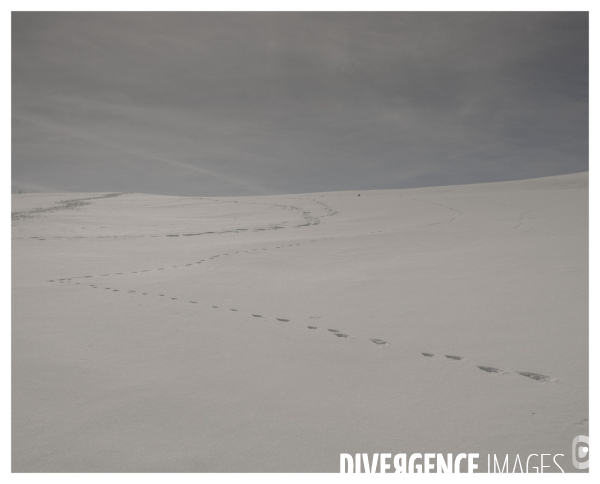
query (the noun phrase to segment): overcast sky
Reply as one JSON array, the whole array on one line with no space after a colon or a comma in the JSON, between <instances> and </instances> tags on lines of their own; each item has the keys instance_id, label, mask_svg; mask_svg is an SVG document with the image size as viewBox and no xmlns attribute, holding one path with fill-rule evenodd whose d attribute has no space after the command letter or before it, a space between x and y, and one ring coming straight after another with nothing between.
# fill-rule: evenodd
<instances>
[{"instance_id":1,"label":"overcast sky","mask_svg":"<svg viewBox=\"0 0 600 484\"><path fill-rule=\"evenodd\" d=\"M509 180L588 171L588 13L203 13L108 13L33 13L12 13L12 191L121 191L200 196L273 194L337 190L399 188Z\"/></svg>"}]
</instances>

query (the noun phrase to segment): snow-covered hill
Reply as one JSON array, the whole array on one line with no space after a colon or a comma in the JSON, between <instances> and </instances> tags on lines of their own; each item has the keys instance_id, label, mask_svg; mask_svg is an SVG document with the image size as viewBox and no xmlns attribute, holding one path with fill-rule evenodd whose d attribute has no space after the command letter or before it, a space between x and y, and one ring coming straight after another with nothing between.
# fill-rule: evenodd
<instances>
[{"instance_id":1,"label":"snow-covered hill","mask_svg":"<svg viewBox=\"0 0 600 484\"><path fill-rule=\"evenodd\" d=\"M229 198L172 197L142 194L13 194L12 279L13 471L225 471L338 472L340 453L402 452L564 454L564 470L570 471L571 439L588 431L588 173L512 182L414 189Z\"/></svg>"}]
</instances>

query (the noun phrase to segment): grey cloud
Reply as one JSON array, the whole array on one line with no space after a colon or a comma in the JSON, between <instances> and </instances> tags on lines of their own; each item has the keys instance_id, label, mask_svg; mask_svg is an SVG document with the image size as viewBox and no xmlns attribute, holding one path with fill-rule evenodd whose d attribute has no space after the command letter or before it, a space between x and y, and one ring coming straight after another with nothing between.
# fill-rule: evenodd
<instances>
[{"instance_id":1,"label":"grey cloud","mask_svg":"<svg viewBox=\"0 0 600 484\"><path fill-rule=\"evenodd\" d=\"M329 190L390 188L506 180L588 170L588 13L387 13L188 13L67 13L13 12L12 36L13 62L13 187L41 185L64 191L132 191L193 195L259 194Z\"/></svg>"}]
</instances>

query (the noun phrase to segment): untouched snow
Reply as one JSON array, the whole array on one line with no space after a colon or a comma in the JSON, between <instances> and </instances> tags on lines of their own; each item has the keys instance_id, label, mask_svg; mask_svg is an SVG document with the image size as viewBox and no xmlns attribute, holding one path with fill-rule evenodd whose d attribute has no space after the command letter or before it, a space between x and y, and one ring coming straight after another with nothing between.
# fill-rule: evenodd
<instances>
[{"instance_id":1,"label":"untouched snow","mask_svg":"<svg viewBox=\"0 0 600 484\"><path fill-rule=\"evenodd\" d=\"M578 434L588 435L588 174L578 174L512 182L431 188L230 198L173 197L139 194L26 194L13 196L12 263L12 459L14 472L61 471L222 471L339 472L339 453L478 452L482 471L486 454L562 453L564 471L571 471L571 441Z\"/></svg>"}]
</instances>

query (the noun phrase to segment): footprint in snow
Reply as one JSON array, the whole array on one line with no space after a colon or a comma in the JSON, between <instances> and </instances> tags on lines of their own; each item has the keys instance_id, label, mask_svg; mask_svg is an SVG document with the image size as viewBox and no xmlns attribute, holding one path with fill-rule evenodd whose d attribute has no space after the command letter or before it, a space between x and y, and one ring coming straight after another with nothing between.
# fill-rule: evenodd
<instances>
[{"instance_id":1,"label":"footprint in snow","mask_svg":"<svg viewBox=\"0 0 600 484\"><path fill-rule=\"evenodd\" d=\"M385 341L380 339L370 339L374 344L381 345L387 345L390 344Z\"/></svg>"},{"instance_id":2,"label":"footprint in snow","mask_svg":"<svg viewBox=\"0 0 600 484\"><path fill-rule=\"evenodd\" d=\"M534 380L539 381L545 382L546 381L555 381L555 379L551 378L551 377L539 374L529 372L525 372L517 371L517 373L523 376L534 379Z\"/></svg>"},{"instance_id":3,"label":"footprint in snow","mask_svg":"<svg viewBox=\"0 0 600 484\"><path fill-rule=\"evenodd\" d=\"M493 367L481 366L476 366L480 369L484 371L489 373L493 373L500 374L505 373L504 371Z\"/></svg>"}]
</instances>

